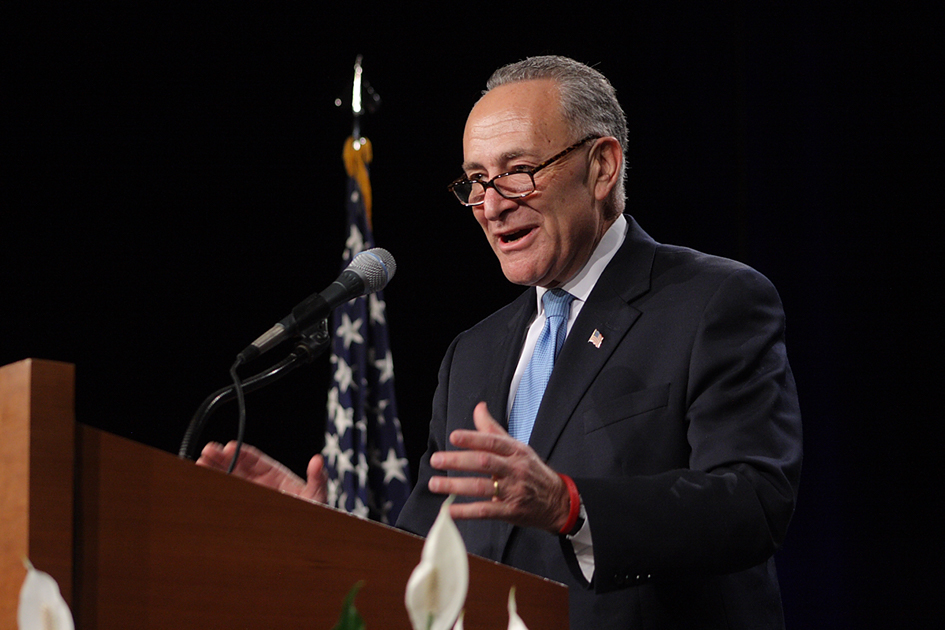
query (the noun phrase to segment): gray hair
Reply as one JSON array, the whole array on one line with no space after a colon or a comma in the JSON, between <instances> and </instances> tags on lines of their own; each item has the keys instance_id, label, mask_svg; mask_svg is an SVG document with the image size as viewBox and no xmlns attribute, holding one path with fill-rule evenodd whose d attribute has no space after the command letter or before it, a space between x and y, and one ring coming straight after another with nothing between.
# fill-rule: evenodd
<instances>
[{"instance_id":1,"label":"gray hair","mask_svg":"<svg viewBox=\"0 0 945 630\"><path fill-rule=\"evenodd\" d=\"M532 57L502 67L495 71L487 82L486 92L500 86L523 81L547 79L553 80L558 86L562 114L575 136L575 141L588 135L611 136L617 139L624 154L623 167L617 184L612 191L605 208L606 218L616 218L625 208L626 150L628 139L626 116L616 97L616 91L606 77L597 70L567 57L549 55Z\"/></svg>"}]
</instances>

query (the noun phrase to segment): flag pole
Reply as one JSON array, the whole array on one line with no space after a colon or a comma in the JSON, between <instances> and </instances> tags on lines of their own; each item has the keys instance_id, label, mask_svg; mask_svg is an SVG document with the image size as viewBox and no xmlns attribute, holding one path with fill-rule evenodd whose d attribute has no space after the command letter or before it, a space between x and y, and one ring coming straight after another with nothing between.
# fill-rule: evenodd
<instances>
[{"instance_id":1,"label":"flag pole","mask_svg":"<svg viewBox=\"0 0 945 630\"><path fill-rule=\"evenodd\" d=\"M355 59L352 87L351 105L352 113L352 134L345 143L343 155L345 165L348 176L356 180L363 198L368 226L372 226L372 192L368 172L368 165L372 160L372 147L370 141L361 135L361 120L365 112L372 113L379 108L381 100L378 94L373 90L368 81L364 78L362 65L363 55L359 54Z\"/></svg>"},{"instance_id":2,"label":"flag pole","mask_svg":"<svg viewBox=\"0 0 945 630\"><path fill-rule=\"evenodd\" d=\"M360 125L360 119L364 112L361 96L362 86L362 72L363 74L362 62L363 56L359 54L356 59L354 67L354 77L352 85L352 97L351 101L353 120L352 138L356 144L361 140Z\"/></svg>"},{"instance_id":3,"label":"flag pole","mask_svg":"<svg viewBox=\"0 0 945 630\"><path fill-rule=\"evenodd\" d=\"M366 113L375 113L381 104L380 96L374 91L370 84L363 76L363 55L359 54L356 58L354 66L354 76L352 84L352 94L351 103L353 119L353 127L352 136L355 141L362 140L360 127L361 117Z\"/></svg>"},{"instance_id":4,"label":"flag pole","mask_svg":"<svg viewBox=\"0 0 945 630\"><path fill-rule=\"evenodd\" d=\"M323 453L328 481L328 503L334 507L388 524L394 524L411 491L410 473L394 393L393 363L387 328L386 305L382 291L351 301L333 310L330 330L333 334L331 363L333 376L327 403L327 417ZM361 251L374 246L371 218L371 191L368 167L372 159L371 142L360 134L363 115L377 110L381 100L370 86L363 73L362 56L358 55L355 65L351 96L353 121L352 134L345 143L343 155L348 178L345 197L348 223L342 263L346 264Z\"/></svg>"}]
</instances>

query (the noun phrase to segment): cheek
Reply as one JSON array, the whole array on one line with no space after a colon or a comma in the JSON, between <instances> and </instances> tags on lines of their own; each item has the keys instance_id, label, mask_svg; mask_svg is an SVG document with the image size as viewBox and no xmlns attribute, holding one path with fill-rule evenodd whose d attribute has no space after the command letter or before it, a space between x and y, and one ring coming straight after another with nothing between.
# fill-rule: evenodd
<instances>
[{"instance_id":1,"label":"cheek","mask_svg":"<svg viewBox=\"0 0 945 630\"><path fill-rule=\"evenodd\" d=\"M488 236L487 225L488 223L485 218L484 212L477 208L472 211L473 216L477 223L483 230Z\"/></svg>"},{"instance_id":2,"label":"cheek","mask_svg":"<svg viewBox=\"0 0 945 630\"><path fill-rule=\"evenodd\" d=\"M572 207L568 216L563 219L559 227L562 231L561 238L572 245L597 242L597 235L600 231L600 221L595 208L590 205L579 207Z\"/></svg>"}]
</instances>

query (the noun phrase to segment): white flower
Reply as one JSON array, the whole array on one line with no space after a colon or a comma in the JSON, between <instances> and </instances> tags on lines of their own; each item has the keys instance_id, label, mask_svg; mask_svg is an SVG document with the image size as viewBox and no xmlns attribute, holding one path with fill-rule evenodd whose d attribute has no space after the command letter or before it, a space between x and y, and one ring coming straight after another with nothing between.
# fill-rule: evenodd
<instances>
[{"instance_id":1,"label":"white flower","mask_svg":"<svg viewBox=\"0 0 945 630\"><path fill-rule=\"evenodd\" d=\"M27 559L26 564L28 572L21 588L17 616L19 630L74 630L74 622L68 606L62 597L58 584L49 574L36 570Z\"/></svg>"},{"instance_id":2,"label":"white flower","mask_svg":"<svg viewBox=\"0 0 945 630\"><path fill-rule=\"evenodd\" d=\"M469 580L467 552L459 532L449 513L449 507L455 497L451 495L443 503L423 547L421 561L414 570L407 583L405 602L414 630L449 630L464 606Z\"/></svg>"},{"instance_id":3,"label":"white flower","mask_svg":"<svg viewBox=\"0 0 945 630\"><path fill-rule=\"evenodd\" d=\"M514 586L510 590L508 603L509 621L508 630L528 630L522 619L518 616L515 598L515 590Z\"/></svg>"}]
</instances>

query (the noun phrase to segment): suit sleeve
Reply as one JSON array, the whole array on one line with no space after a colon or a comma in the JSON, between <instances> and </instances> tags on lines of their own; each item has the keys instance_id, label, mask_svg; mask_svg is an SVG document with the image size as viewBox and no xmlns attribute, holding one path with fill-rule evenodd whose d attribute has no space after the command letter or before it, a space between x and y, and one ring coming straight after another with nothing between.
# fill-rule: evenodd
<instances>
[{"instance_id":1,"label":"suit sleeve","mask_svg":"<svg viewBox=\"0 0 945 630\"><path fill-rule=\"evenodd\" d=\"M425 537L435 520L445 496L430 492L428 488L429 479L435 475L447 473L431 468L430 459L432 453L447 449L447 430L446 426L447 406L447 392L453 358L459 338L457 337L450 346L440 366L437 388L434 397L431 422L427 448L421 460L416 484L398 518L397 527Z\"/></svg>"},{"instance_id":2,"label":"suit sleeve","mask_svg":"<svg viewBox=\"0 0 945 630\"><path fill-rule=\"evenodd\" d=\"M594 588L602 593L660 578L674 579L740 571L765 562L782 543L794 508L801 463L801 424L795 385L785 351L783 310L776 290L762 275L744 267L729 274L706 303L693 336L686 388L686 437L689 448L689 467L655 474L603 479L575 478L592 527L595 564Z\"/></svg>"}]
</instances>

